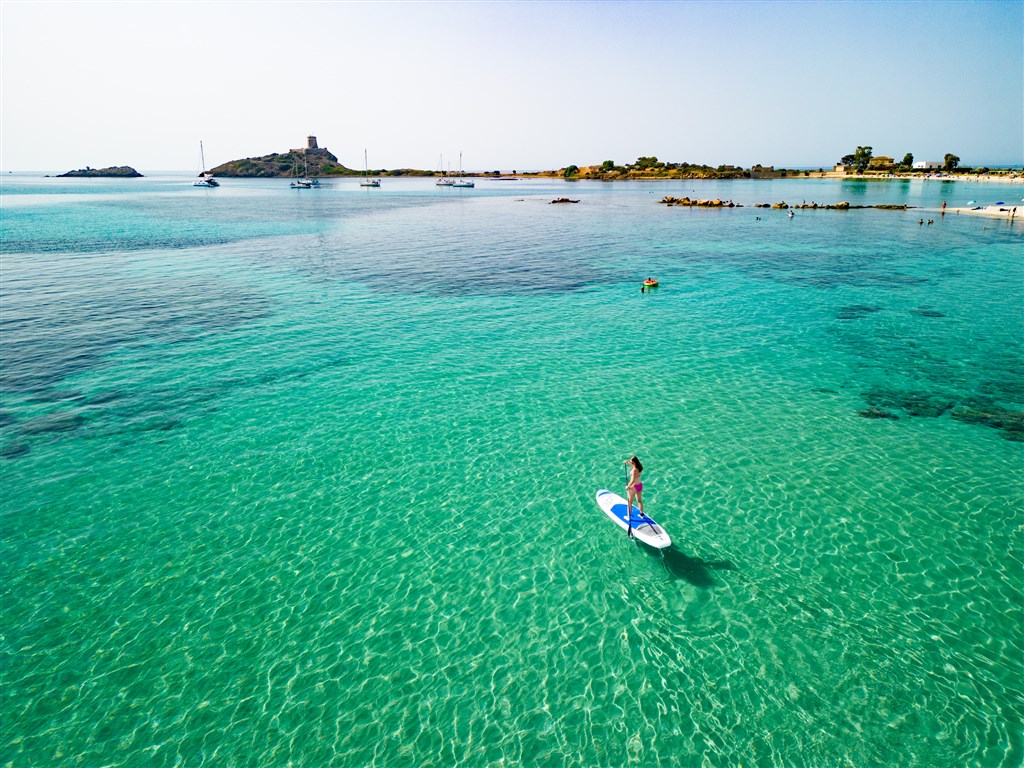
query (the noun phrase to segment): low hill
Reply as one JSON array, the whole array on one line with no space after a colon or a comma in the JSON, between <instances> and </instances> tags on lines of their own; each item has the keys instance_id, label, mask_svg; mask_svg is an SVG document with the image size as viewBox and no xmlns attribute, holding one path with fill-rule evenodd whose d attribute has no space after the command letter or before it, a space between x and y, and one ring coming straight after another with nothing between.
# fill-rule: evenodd
<instances>
[{"instance_id":1,"label":"low hill","mask_svg":"<svg viewBox=\"0 0 1024 768\"><path fill-rule=\"evenodd\" d=\"M138 172L133 168L128 166L110 167L99 169L94 169L87 166L85 169L74 170L58 175L58 178L71 177L112 177L141 178L143 175Z\"/></svg>"},{"instance_id":2,"label":"low hill","mask_svg":"<svg viewBox=\"0 0 1024 768\"><path fill-rule=\"evenodd\" d=\"M222 177L267 177L314 176L352 176L360 173L340 164L337 157L325 149L311 151L291 150L286 153L274 153L259 157L230 161L209 170L206 175Z\"/></svg>"},{"instance_id":3,"label":"low hill","mask_svg":"<svg viewBox=\"0 0 1024 768\"><path fill-rule=\"evenodd\" d=\"M221 177L288 177L305 175L311 177L351 177L364 175L364 171L351 169L340 163L334 154L323 148L304 150L291 150L286 153L274 153L259 157L230 161L207 171L207 175ZM386 176L433 176L434 172L410 169L376 170L370 169L369 174L375 177Z\"/></svg>"}]
</instances>

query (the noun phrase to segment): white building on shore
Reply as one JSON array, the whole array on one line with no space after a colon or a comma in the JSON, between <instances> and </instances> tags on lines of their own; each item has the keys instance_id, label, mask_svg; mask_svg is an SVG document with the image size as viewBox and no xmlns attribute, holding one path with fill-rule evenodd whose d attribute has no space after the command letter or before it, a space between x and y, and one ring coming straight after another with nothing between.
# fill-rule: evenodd
<instances>
[{"instance_id":1,"label":"white building on shore","mask_svg":"<svg viewBox=\"0 0 1024 768\"><path fill-rule=\"evenodd\" d=\"M913 163L913 168L916 170L937 170L941 169L942 165L939 161L917 161Z\"/></svg>"}]
</instances>

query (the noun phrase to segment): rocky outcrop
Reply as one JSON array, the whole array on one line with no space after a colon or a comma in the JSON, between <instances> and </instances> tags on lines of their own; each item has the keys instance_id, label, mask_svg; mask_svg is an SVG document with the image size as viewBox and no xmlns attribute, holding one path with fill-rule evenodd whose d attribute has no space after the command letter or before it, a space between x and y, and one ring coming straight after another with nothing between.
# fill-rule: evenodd
<instances>
[{"instance_id":1,"label":"rocky outcrop","mask_svg":"<svg viewBox=\"0 0 1024 768\"><path fill-rule=\"evenodd\" d=\"M743 207L742 205L736 204L731 200L724 201L720 199L704 199L692 200L688 197L681 198L677 198L670 196L665 196L658 202L671 206L707 207L712 208L728 208Z\"/></svg>"},{"instance_id":2,"label":"rocky outcrop","mask_svg":"<svg viewBox=\"0 0 1024 768\"><path fill-rule=\"evenodd\" d=\"M1000 430L1003 439L1016 442L1024 442L1024 411L1008 408L987 397L979 396L967 397L958 403L956 398L947 394L904 390L896 388L877 387L862 394L868 407L857 412L861 417L877 419L897 419L899 411L908 417L938 418L949 414L952 419L961 423L984 426Z\"/></svg>"}]
</instances>

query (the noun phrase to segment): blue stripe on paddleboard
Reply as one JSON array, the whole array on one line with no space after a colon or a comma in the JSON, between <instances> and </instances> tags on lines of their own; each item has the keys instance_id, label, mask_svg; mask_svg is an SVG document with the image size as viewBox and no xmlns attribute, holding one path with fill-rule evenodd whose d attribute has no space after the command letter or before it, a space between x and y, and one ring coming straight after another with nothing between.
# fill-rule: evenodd
<instances>
[{"instance_id":1,"label":"blue stripe on paddleboard","mask_svg":"<svg viewBox=\"0 0 1024 768\"><path fill-rule=\"evenodd\" d=\"M616 516L624 522L629 522L627 519L626 504L613 504L610 509ZM632 506L632 513L631 522L636 523L654 523L654 521L644 515L642 515L637 507Z\"/></svg>"}]
</instances>

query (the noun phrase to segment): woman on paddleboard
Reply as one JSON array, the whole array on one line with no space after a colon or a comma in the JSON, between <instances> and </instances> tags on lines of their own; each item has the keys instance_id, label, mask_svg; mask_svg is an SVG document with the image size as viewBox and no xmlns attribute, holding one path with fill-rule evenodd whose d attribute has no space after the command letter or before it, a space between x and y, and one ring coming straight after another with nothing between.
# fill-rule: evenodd
<instances>
[{"instance_id":1,"label":"woman on paddleboard","mask_svg":"<svg viewBox=\"0 0 1024 768\"><path fill-rule=\"evenodd\" d=\"M641 514L644 512L642 497L642 488L641 475L643 467L639 459L634 455L630 459L624 460L623 464L629 466L630 470L630 477L626 487L627 491L627 509L631 508L635 498Z\"/></svg>"}]
</instances>

